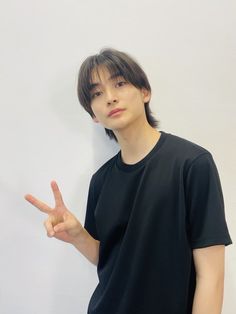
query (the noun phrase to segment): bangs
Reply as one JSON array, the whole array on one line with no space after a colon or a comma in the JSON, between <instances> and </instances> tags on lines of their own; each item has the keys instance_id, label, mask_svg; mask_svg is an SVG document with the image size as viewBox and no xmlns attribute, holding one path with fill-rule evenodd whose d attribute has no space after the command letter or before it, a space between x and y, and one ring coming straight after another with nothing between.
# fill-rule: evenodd
<instances>
[{"instance_id":1,"label":"bangs","mask_svg":"<svg viewBox=\"0 0 236 314\"><path fill-rule=\"evenodd\" d=\"M130 82L130 78L127 74L128 70L123 63L122 64L120 60L114 60L108 57L108 56L98 55L100 56L96 56L88 63L88 67L86 72L85 70L86 75L84 78L84 82L83 86L86 91L86 93L90 93L90 92L93 87L93 75L96 74L99 79L100 81L101 79L99 72L105 69L108 71L111 77L120 76L124 77L126 80Z\"/></svg>"},{"instance_id":2,"label":"bangs","mask_svg":"<svg viewBox=\"0 0 236 314\"><path fill-rule=\"evenodd\" d=\"M110 63L106 64L102 63L104 64L97 65L92 69L91 70L89 74L88 81L87 86L88 84L88 90L91 91L91 90L94 86L95 85L93 79L94 75L98 75L97 76L101 82L101 80L100 73L105 69L107 70L110 75L110 78L115 78L119 76L123 76L124 78L124 75L117 65Z\"/></svg>"}]
</instances>

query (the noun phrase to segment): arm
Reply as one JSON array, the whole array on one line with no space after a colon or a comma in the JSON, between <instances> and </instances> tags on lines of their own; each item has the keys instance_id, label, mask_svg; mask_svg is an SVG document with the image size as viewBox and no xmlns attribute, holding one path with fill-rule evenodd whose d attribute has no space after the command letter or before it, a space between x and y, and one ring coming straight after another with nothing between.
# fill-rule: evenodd
<instances>
[{"instance_id":1,"label":"arm","mask_svg":"<svg viewBox=\"0 0 236 314\"><path fill-rule=\"evenodd\" d=\"M223 302L224 282L224 269L225 245L215 245L209 247L197 249L193 249L193 255L196 272L196 288L194 297L193 304L192 314L221 314Z\"/></svg>"},{"instance_id":2,"label":"arm","mask_svg":"<svg viewBox=\"0 0 236 314\"><path fill-rule=\"evenodd\" d=\"M100 241L99 241L95 239L89 234L85 228L83 228L83 229L79 236L74 240L72 244L92 263L96 266L97 264L98 266L99 255L99 251Z\"/></svg>"}]
</instances>

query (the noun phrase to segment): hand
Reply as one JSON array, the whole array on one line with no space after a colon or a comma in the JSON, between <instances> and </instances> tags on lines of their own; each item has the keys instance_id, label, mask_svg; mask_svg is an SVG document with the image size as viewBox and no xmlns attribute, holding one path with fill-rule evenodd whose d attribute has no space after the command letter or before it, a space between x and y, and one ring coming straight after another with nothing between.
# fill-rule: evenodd
<instances>
[{"instance_id":1,"label":"hand","mask_svg":"<svg viewBox=\"0 0 236 314\"><path fill-rule=\"evenodd\" d=\"M48 218L44 223L47 233L48 237L54 237L58 239L66 242L73 243L77 237L84 228L74 215L67 209L65 205L60 191L56 182L52 180L51 185L55 200L55 208L48 207L48 205L37 199L33 196L29 194L25 195L25 199L44 213L48 214Z\"/></svg>"}]
</instances>

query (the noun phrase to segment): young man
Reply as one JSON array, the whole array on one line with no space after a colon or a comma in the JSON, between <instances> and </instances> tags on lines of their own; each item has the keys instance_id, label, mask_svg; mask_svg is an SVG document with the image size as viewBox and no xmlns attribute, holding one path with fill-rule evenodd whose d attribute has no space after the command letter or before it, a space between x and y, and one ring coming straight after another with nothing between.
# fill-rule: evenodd
<instances>
[{"instance_id":1,"label":"young man","mask_svg":"<svg viewBox=\"0 0 236 314\"><path fill-rule=\"evenodd\" d=\"M135 60L125 53L112 49L104 49L97 55L88 57L80 68L78 84L78 95L81 104L95 122L103 125L108 136L118 142L121 148L119 152L100 167L93 175L90 182L84 227L66 207L56 182L51 183L56 205L53 209L30 195L25 195L26 199L48 215L45 225L48 235L72 244L97 267L99 282L89 302L88 314L220 314L222 309L224 281L224 262L225 246L232 243L225 220L224 203L219 175L211 153L199 145L167 132L157 130L158 121L152 116L149 106L151 95L151 87L144 72Z\"/></svg>"}]
</instances>

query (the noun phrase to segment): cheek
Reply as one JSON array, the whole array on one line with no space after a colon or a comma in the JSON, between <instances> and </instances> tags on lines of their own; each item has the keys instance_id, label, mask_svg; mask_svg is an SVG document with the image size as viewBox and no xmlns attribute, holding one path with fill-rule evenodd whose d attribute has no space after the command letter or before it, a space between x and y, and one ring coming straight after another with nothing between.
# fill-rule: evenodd
<instances>
[{"instance_id":1,"label":"cheek","mask_svg":"<svg viewBox=\"0 0 236 314\"><path fill-rule=\"evenodd\" d=\"M95 116L98 117L99 115L99 113L96 107L97 106L92 105L94 106L91 106L91 108Z\"/></svg>"},{"instance_id":2,"label":"cheek","mask_svg":"<svg viewBox=\"0 0 236 314\"><path fill-rule=\"evenodd\" d=\"M133 103L137 102L139 98L138 97L137 93L134 92L136 91L128 90L129 89L125 90L123 88L122 92L120 89L118 96L120 101L124 102Z\"/></svg>"},{"instance_id":3,"label":"cheek","mask_svg":"<svg viewBox=\"0 0 236 314\"><path fill-rule=\"evenodd\" d=\"M130 92L132 93L127 93L126 97L124 99L127 103L128 101L128 105L131 105L135 107L136 109L136 111L140 109L141 112L143 109L144 104L141 95L136 92Z\"/></svg>"},{"instance_id":4,"label":"cheek","mask_svg":"<svg viewBox=\"0 0 236 314\"><path fill-rule=\"evenodd\" d=\"M104 115L106 114L105 110L102 106L97 103L95 105L94 103L92 107L91 105L91 108L96 117L100 120L103 120L104 119Z\"/></svg>"}]
</instances>

